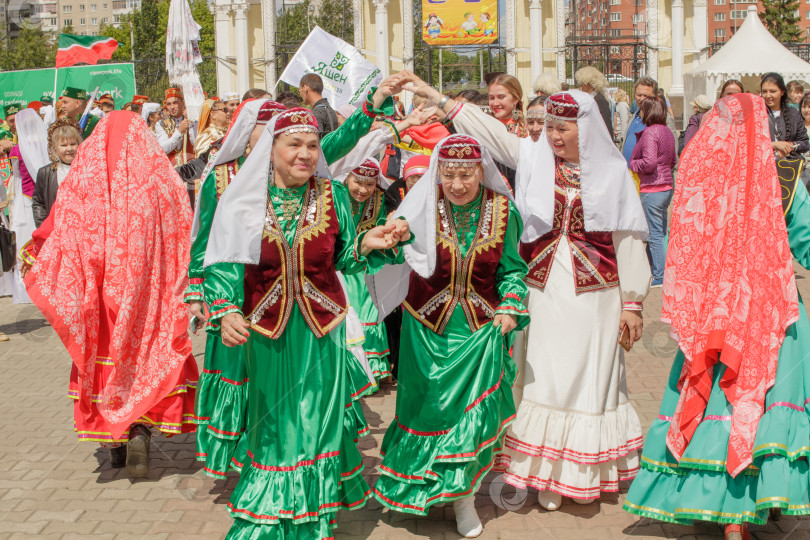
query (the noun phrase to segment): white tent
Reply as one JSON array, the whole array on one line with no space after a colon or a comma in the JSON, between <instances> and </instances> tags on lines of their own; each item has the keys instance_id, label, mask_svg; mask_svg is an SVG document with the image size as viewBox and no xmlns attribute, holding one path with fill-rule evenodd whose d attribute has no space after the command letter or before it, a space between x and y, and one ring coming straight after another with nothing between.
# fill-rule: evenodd
<instances>
[{"instance_id":1,"label":"white tent","mask_svg":"<svg viewBox=\"0 0 810 540\"><path fill-rule=\"evenodd\" d=\"M747 17L737 31L726 44L706 61L685 74L685 103L691 103L697 96L702 94L714 99L718 96L719 90L725 80L732 78L742 80L747 91L758 92L760 75L770 72L780 73L786 81L799 80L810 82L810 64L791 52L772 36L759 19L756 6L748 6ZM687 105L688 113L692 110Z\"/></svg>"}]
</instances>

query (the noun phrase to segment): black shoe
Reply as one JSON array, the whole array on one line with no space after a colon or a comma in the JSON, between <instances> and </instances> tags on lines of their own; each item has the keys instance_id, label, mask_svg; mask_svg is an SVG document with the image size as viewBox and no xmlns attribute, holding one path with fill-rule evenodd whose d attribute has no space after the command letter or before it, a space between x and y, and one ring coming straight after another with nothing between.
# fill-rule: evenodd
<instances>
[{"instance_id":1,"label":"black shoe","mask_svg":"<svg viewBox=\"0 0 810 540\"><path fill-rule=\"evenodd\" d=\"M148 476L149 467L149 454L151 437L151 433L148 428L140 424L136 424L130 427L129 441L126 446L126 467L131 477L140 478Z\"/></svg>"},{"instance_id":2,"label":"black shoe","mask_svg":"<svg viewBox=\"0 0 810 540\"><path fill-rule=\"evenodd\" d=\"M112 468L122 468L126 466L127 450L127 445L120 445L122 446L114 447L109 449L110 457L110 464Z\"/></svg>"}]
</instances>

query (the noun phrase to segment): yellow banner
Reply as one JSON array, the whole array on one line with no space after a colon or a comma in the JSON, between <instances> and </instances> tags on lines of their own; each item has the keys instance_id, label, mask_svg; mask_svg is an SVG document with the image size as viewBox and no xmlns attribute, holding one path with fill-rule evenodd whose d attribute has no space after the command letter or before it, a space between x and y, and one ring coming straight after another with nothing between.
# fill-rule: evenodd
<instances>
[{"instance_id":1,"label":"yellow banner","mask_svg":"<svg viewBox=\"0 0 810 540\"><path fill-rule=\"evenodd\" d=\"M455 45L490 44L497 40L498 36L498 0L422 0L422 38L429 45Z\"/></svg>"}]
</instances>

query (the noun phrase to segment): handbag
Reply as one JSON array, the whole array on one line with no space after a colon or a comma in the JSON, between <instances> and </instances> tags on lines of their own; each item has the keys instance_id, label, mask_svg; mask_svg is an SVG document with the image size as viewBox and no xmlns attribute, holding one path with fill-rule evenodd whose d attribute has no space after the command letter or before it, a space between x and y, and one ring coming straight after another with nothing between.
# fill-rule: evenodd
<instances>
[{"instance_id":1,"label":"handbag","mask_svg":"<svg viewBox=\"0 0 810 540\"><path fill-rule=\"evenodd\" d=\"M16 233L8 229L3 219L0 219L0 260L2 263L2 272L10 272L16 263Z\"/></svg>"}]
</instances>

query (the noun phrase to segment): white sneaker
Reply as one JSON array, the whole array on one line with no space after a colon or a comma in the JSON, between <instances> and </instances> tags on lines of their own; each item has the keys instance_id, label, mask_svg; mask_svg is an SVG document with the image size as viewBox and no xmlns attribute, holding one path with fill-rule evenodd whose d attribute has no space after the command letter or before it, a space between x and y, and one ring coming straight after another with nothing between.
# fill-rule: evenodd
<instances>
[{"instance_id":1,"label":"white sneaker","mask_svg":"<svg viewBox=\"0 0 810 540\"><path fill-rule=\"evenodd\" d=\"M454 500L453 507L455 512L458 532L462 537L469 538L474 538L479 536L482 532L483 528L474 505L474 496L470 496L465 498Z\"/></svg>"},{"instance_id":2,"label":"white sneaker","mask_svg":"<svg viewBox=\"0 0 810 540\"><path fill-rule=\"evenodd\" d=\"M541 507L548 511L554 511L558 510L561 505L562 499L561 495L548 490L538 491L538 501Z\"/></svg>"},{"instance_id":3,"label":"white sneaker","mask_svg":"<svg viewBox=\"0 0 810 540\"><path fill-rule=\"evenodd\" d=\"M582 505L586 505L594 503L597 499L584 499L572 498L573 501L578 504Z\"/></svg>"}]
</instances>

